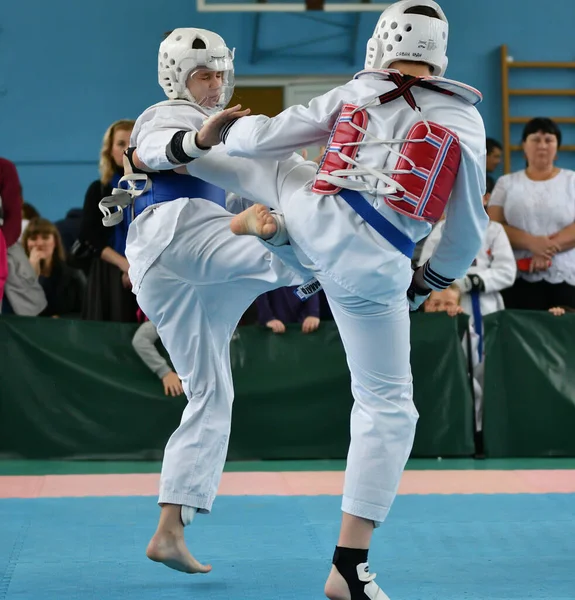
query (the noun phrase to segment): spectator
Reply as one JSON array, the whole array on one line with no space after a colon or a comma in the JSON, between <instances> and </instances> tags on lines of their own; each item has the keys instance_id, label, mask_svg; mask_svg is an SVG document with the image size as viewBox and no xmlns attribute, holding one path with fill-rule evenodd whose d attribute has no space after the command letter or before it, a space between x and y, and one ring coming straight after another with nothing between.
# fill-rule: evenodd
<instances>
[{"instance_id":1,"label":"spectator","mask_svg":"<svg viewBox=\"0 0 575 600\"><path fill-rule=\"evenodd\" d=\"M128 276L129 265L125 255L129 211L125 211L123 223L109 229L103 225L99 202L103 197L111 195L113 189L123 175L123 153L128 147L134 120L121 120L112 124L105 133L100 155L100 179L92 182L86 193L79 237L72 250L74 264L79 265L81 260L88 275L88 285L83 317L90 320L130 322L136 322L137 305Z\"/></svg>"},{"instance_id":2,"label":"spectator","mask_svg":"<svg viewBox=\"0 0 575 600\"><path fill-rule=\"evenodd\" d=\"M502 145L496 140L492 138L486 138L486 161L487 183L492 190L496 180L493 178L492 174L498 167L502 159Z\"/></svg>"},{"instance_id":3,"label":"spectator","mask_svg":"<svg viewBox=\"0 0 575 600\"><path fill-rule=\"evenodd\" d=\"M449 316L453 317L463 313L464 311L460 304L461 293L459 288L456 284L452 284L447 288L440 291L433 290L430 295L424 303L423 308L423 312L429 313L438 312L447 312Z\"/></svg>"},{"instance_id":4,"label":"spectator","mask_svg":"<svg viewBox=\"0 0 575 600\"><path fill-rule=\"evenodd\" d=\"M523 132L523 148L527 163L526 169L500 177L494 189L489 204L488 212L491 219L504 225L517 261L518 273L514 286L503 293L506 308L544 310L556 306L575 306L575 171L557 168L554 163L561 143L561 133L557 125L549 118L536 118L527 123Z\"/></svg>"},{"instance_id":5,"label":"spectator","mask_svg":"<svg viewBox=\"0 0 575 600\"><path fill-rule=\"evenodd\" d=\"M486 138L486 171L489 175L497 169L501 162L502 158L502 147L501 143L496 140L492 138Z\"/></svg>"},{"instance_id":6,"label":"spectator","mask_svg":"<svg viewBox=\"0 0 575 600\"><path fill-rule=\"evenodd\" d=\"M152 322L146 320L137 330L132 341L133 348L150 370L156 374L162 381L165 395L178 396L184 394L181 380L161 355L155 345L159 338L156 328Z\"/></svg>"},{"instance_id":7,"label":"spectator","mask_svg":"<svg viewBox=\"0 0 575 600\"><path fill-rule=\"evenodd\" d=\"M263 294L257 298L256 303L258 311L258 319L261 324L270 329L275 333L285 333L285 323L302 323L302 333L309 333L317 330L320 324L319 314L320 310L320 301L318 295L311 296L307 301L303 302L293 293L297 286L280 288Z\"/></svg>"},{"instance_id":8,"label":"spectator","mask_svg":"<svg viewBox=\"0 0 575 600\"><path fill-rule=\"evenodd\" d=\"M36 316L45 308L46 304L45 294L40 286L21 245L17 243L20 237L22 220L22 204L21 185L15 165L6 159L0 159L0 313L15 313L19 315Z\"/></svg>"},{"instance_id":9,"label":"spectator","mask_svg":"<svg viewBox=\"0 0 575 600\"><path fill-rule=\"evenodd\" d=\"M82 303L85 287L85 280L82 273L72 268L66 264L64 251L60 235L55 225L46 219L36 218L31 220L23 235L22 242L25 251L43 289L47 300L47 306L40 316L61 317L80 317L82 309Z\"/></svg>"}]
</instances>

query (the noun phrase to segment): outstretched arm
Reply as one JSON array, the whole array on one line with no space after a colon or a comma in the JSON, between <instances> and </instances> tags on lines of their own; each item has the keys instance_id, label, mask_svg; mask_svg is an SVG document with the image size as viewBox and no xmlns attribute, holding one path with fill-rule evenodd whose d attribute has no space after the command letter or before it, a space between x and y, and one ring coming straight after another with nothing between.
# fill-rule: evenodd
<instances>
[{"instance_id":1,"label":"outstretched arm","mask_svg":"<svg viewBox=\"0 0 575 600\"><path fill-rule=\"evenodd\" d=\"M197 142L202 145L216 145L220 140L224 141L229 155L256 158L271 158L282 160L303 147L326 144L343 106L354 98L354 93L348 83L312 100L307 107L300 105L290 107L275 117L271 118L261 115L239 118L231 112L225 115L221 113L209 119L198 133Z\"/></svg>"}]
</instances>

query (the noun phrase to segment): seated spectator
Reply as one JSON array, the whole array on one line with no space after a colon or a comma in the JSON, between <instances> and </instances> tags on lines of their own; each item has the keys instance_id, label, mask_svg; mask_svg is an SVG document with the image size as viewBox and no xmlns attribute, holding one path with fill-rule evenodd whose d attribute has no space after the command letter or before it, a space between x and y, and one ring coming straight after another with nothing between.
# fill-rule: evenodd
<instances>
[{"instance_id":1,"label":"seated spectator","mask_svg":"<svg viewBox=\"0 0 575 600\"><path fill-rule=\"evenodd\" d=\"M503 298L500 292L514 284L517 270L514 254L505 230L501 224L490 220L486 231L482 247L464 278L455 282L461 292L461 304L463 311L471 316L471 322L480 338L479 343L481 353L483 336L482 317L505 308ZM440 240L443 233L445 221L440 221L425 241L419 261L420 266L429 259ZM486 194L483 199L484 207L488 204L492 190L491 184L487 182Z\"/></svg>"},{"instance_id":2,"label":"seated spectator","mask_svg":"<svg viewBox=\"0 0 575 600\"><path fill-rule=\"evenodd\" d=\"M36 218L31 220L23 235L22 242L25 251L43 289L47 300L47 306L40 316L61 317L80 317L82 309L82 303L85 287L85 280L81 272L66 265L64 251L60 235L56 227L50 221L40 218Z\"/></svg>"},{"instance_id":3,"label":"seated spectator","mask_svg":"<svg viewBox=\"0 0 575 600\"><path fill-rule=\"evenodd\" d=\"M178 376L161 355L155 345L159 339L156 328L151 321L147 320L140 325L135 334L132 341L133 348L150 370L158 376L162 381L165 395L178 396L184 393L181 381Z\"/></svg>"},{"instance_id":4,"label":"seated spectator","mask_svg":"<svg viewBox=\"0 0 575 600\"><path fill-rule=\"evenodd\" d=\"M443 290L439 291L432 290L430 295L424 303L423 306L423 312L429 313L440 312L446 312L449 316L453 317L463 313L464 311L460 304L461 292L459 288L456 284L451 284L449 287Z\"/></svg>"},{"instance_id":5,"label":"seated spectator","mask_svg":"<svg viewBox=\"0 0 575 600\"><path fill-rule=\"evenodd\" d=\"M2 314L14 314L20 316L40 316L47 306L46 295L24 249L21 243L15 243L8 250L8 276L6 280L2 305Z\"/></svg>"},{"instance_id":6,"label":"seated spectator","mask_svg":"<svg viewBox=\"0 0 575 600\"><path fill-rule=\"evenodd\" d=\"M303 303L294 293L298 286L290 286L277 289L260 295L256 301L259 323L279 334L286 332L285 323L301 323L304 335L319 329L320 300L317 293Z\"/></svg>"},{"instance_id":7,"label":"seated spectator","mask_svg":"<svg viewBox=\"0 0 575 600\"><path fill-rule=\"evenodd\" d=\"M22 188L16 167L12 162L0 158L0 313L27 316L37 316L46 306L46 300L44 292L38 282L37 277L32 269L22 246L18 241L21 235L22 213Z\"/></svg>"},{"instance_id":8,"label":"seated spectator","mask_svg":"<svg viewBox=\"0 0 575 600\"><path fill-rule=\"evenodd\" d=\"M527 162L526 169L503 176L497 181L489 202L488 212L491 219L502 224L507 233L517 261L518 273L513 287L503 292L506 308L518 309L545 310L557 306L568 306L575 309L575 171L555 167L555 161L561 142L561 131L550 118L536 118L527 123L523 132L523 148Z\"/></svg>"}]
</instances>

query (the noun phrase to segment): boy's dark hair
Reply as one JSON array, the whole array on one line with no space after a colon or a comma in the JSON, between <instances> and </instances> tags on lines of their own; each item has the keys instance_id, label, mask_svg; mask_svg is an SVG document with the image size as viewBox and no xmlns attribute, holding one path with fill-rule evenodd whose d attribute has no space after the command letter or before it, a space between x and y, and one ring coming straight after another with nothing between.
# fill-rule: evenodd
<instances>
[{"instance_id":1,"label":"boy's dark hair","mask_svg":"<svg viewBox=\"0 0 575 600\"><path fill-rule=\"evenodd\" d=\"M486 141L486 150L487 154L489 154L495 149L503 150L502 145L499 141L498 141L493 138L487 138Z\"/></svg>"}]
</instances>

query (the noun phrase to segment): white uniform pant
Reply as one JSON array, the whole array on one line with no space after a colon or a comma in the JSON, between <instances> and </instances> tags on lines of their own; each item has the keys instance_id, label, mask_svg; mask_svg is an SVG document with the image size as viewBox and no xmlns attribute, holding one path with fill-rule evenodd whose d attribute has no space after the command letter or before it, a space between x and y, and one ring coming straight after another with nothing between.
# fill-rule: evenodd
<instances>
[{"instance_id":1,"label":"white uniform pant","mask_svg":"<svg viewBox=\"0 0 575 600\"><path fill-rule=\"evenodd\" d=\"M402 475L413 445L418 414L414 404L410 357L410 327L409 308L405 291L390 289L385 303L364 298L338 283L339 272L327 273L315 265L292 238L291 243L303 265L309 268L322 285L343 343L351 376L351 390L354 400L351 415L350 431L351 437L345 474L342 510L351 515L374 521L377 526L385 520L397 493ZM321 261L329 246L314 245L314 240L306 239L306 243ZM295 205L288 199L284 205L287 223ZM331 246L331 252L340 252L337 242ZM381 284L384 288L388 282L382 280Z\"/></svg>"},{"instance_id":2,"label":"white uniform pant","mask_svg":"<svg viewBox=\"0 0 575 600\"><path fill-rule=\"evenodd\" d=\"M316 271L315 275L324 289L343 343L351 376L351 389L354 400L350 426L351 439L347 458L342 505L343 512L373 521L379 524L385 520L397 493L403 471L412 449L418 413L413 403L413 391L410 361L410 322L408 305L405 297L385 305L356 297L320 271Z\"/></svg>"},{"instance_id":3,"label":"white uniform pant","mask_svg":"<svg viewBox=\"0 0 575 600\"><path fill-rule=\"evenodd\" d=\"M412 448L418 414L413 402L410 356L410 318L405 289L392 289L396 282L409 281L411 277L409 261L403 260L406 272L375 284L382 287L391 286L385 303L374 302L352 293L337 283L339 272L325 273L291 238L291 244L303 265L311 270L324 289L344 346L351 375L354 401L351 416L351 439L346 469L342 508L344 512L380 523L384 521L395 497L405 465ZM274 168L264 161L230 157L224 162L208 155L188 165L189 172L212 183L219 183L226 189L276 209L285 214L289 233L289 223L303 221L294 217L300 207L293 200L314 176L316 165L295 160L284 161ZM318 238L304 240L320 260L328 255L341 257L348 250L338 245L341 222L347 218L333 211L323 220L321 204L327 202L311 196L305 200L315 204L305 213L316 220L311 230ZM362 277L364 272L373 279L373 274L357 263L365 258L352 256L339 264ZM323 231L334 234L320 240ZM302 229L293 237L306 237ZM390 262L398 264L394 251ZM269 246L272 251L283 250ZM371 259L380 262L377 255Z\"/></svg>"},{"instance_id":4,"label":"white uniform pant","mask_svg":"<svg viewBox=\"0 0 575 600\"><path fill-rule=\"evenodd\" d=\"M205 200L192 200L182 209L175 234L171 242L143 277L137 297L140 307L154 324L182 382L188 401L179 426L170 438L166 446L161 476L159 502L195 507L201 512L209 512L216 496L226 458L231 422L233 387L229 349L230 340L242 315L258 295L279 287L299 284L304 280L290 269L262 243L253 237L237 237L230 232L231 215ZM293 255L292 248L286 247L278 251Z\"/></svg>"}]
</instances>

